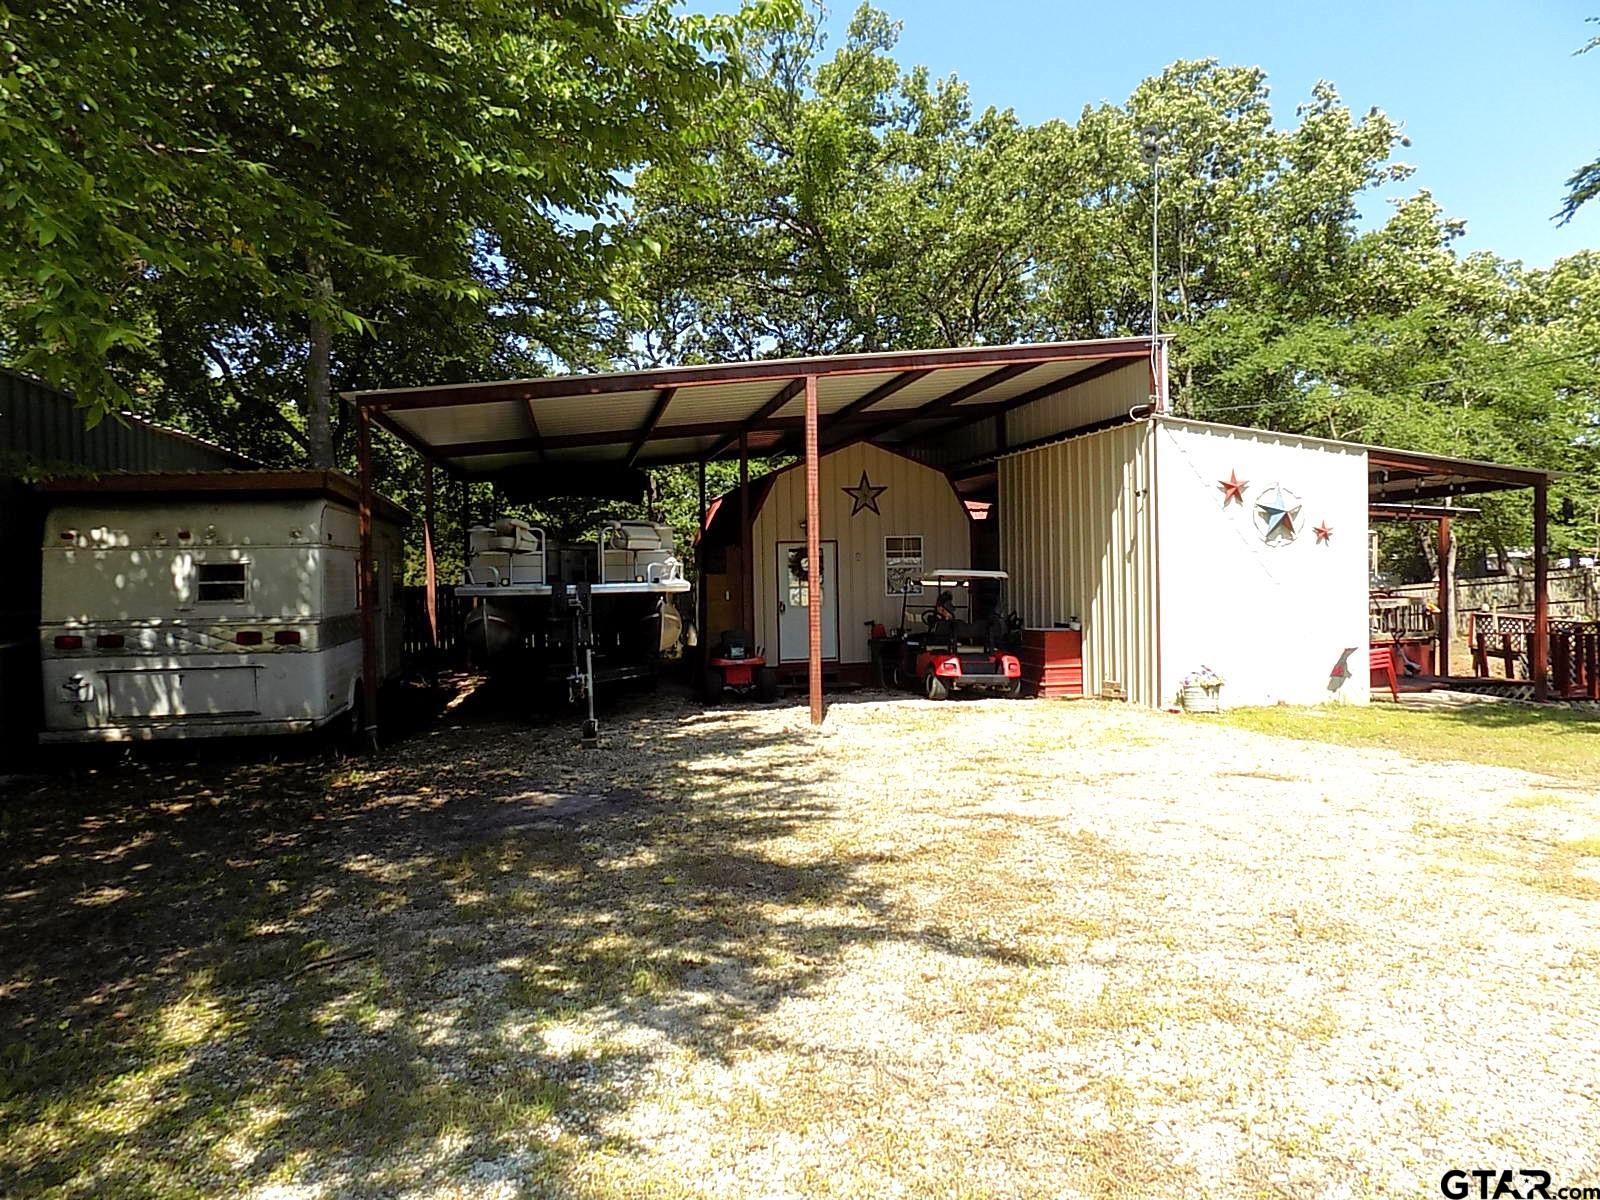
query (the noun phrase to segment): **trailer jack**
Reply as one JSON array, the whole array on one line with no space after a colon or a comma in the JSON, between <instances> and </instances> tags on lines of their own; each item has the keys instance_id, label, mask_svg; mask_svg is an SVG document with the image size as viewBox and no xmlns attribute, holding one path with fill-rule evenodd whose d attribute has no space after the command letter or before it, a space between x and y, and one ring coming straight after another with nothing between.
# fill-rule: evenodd
<instances>
[{"instance_id":1,"label":"trailer jack","mask_svg":"<svg viewBox=\"0 0 1600 1200\"><path fill-rule=\"evenodd\" d=\"M571 666L567 679L569 704L574 707L586 706L586 716L581 725L581 742L588 749L599 745L599 728L596 711L594 660L594 643L592 623L592 594L589 582L579 582L569 591L564 583L554 584L553 598L558 605L565 605L570 624Z\"/></svg>"}]
</instances>

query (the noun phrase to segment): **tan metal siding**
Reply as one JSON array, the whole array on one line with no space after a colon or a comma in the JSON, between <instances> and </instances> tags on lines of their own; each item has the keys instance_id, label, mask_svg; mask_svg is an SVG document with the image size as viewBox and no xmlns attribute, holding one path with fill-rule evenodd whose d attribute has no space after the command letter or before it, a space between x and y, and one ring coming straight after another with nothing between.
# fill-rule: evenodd
<instances>
[{"instance_id":1,"label":"tan metal siding","mask_svg":"<svg viewBox=\"0 0 1600 1200\"><path fill-rule=\"evenodd\" d=\"M1028 627L1047 627L1075 616L1083 621L1085 693L1096 695L1107 682L1119 684L1133 703L1159 706L1158 591L1153 444L1150 424L1141 422L999 459L998 468L1001 565L1011 574L1014 603Z\"/></svg>"},{"instance_id":2,"label":"tan metal siding","mask_svg":"<svg viewBox=\"0 0 1600 1200\"><path fill-rule=\"evenodd\" d=\"M919 533L924 539L924 565L930 568L970 566L970 521L944 473L864 442L823 457L820 464L821 539L838 541L839 662L868 662L866 621L879 621L891 626L898 622L900 602L884 593L883 537ZM776 542L804 540L805 487L803 470L786 469L774 477L770 492L755 514L753 534L756 637L775 660L778 651ZM864 470L874 485L888 488L877 498L881 515L864 510L851 517L852 500L841 489L857 485Z\"/></svg>"}]
</instances>

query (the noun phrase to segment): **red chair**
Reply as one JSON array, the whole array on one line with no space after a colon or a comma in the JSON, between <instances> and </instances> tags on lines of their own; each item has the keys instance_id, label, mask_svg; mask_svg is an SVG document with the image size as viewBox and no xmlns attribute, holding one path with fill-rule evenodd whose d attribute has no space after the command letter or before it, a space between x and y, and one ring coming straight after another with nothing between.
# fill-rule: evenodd
<instances>
[{"instance_id":1,"label":"red chair","mask_svg":"<svg viewBox=\"0 0 1600 1200\"><path fill-rule=\"evenodd\" d=\"M1374 685L1386 680L1394 701L1399 701L1398 680L1394 644L1389 643L1381 645L1369 645L1369 665L1371 681Z\"/></svg>"}]
</instances>

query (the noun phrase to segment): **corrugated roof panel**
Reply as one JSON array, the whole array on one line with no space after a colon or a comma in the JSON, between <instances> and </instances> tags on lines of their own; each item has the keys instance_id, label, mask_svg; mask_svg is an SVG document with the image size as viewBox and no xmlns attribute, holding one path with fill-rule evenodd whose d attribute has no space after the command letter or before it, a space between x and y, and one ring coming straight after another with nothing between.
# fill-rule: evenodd
<instances>
[{"instance_id":1,"label":"corrugated roof panel","mask_svg":"<svg viewBox=\"0 0 1600 1200\"><path fill-rule=\"evenodd\" d=\"M937 370L909 385L868 409L869 413L886 413L916 408L936 400L999 369L991 365Z\"/></svg>"},{"instance_id":2,"label":"corrugated roof panel","mask_svg":"<svg viewBox=\"0 0 1600 1200\"><path fill-rule=\"evenodd\" d=\"M716 436L669 438L649 442L641 454L638 461L640 465L646 465L653 461L701 454L709 450L720 439Z\"/></svg>"},{"instance_id":3,"label":"corrugated roof panel","mask_svg":"<svg viewBox=\"0 0 1600 1200\"><path fill-rule=\"evenodd\" d=\"M448 461L470 473L486 473L517 465L535 465L541 461L537 453L509 453L471 456L463 458L453 458Z\"/></svg>"},{"instance_id":4,"label":"corrugated roof panel","mask_svg":"<svg viewBox=\"0 0 1600 1200\"><path fill-rule=\"evenodd\" d=\"M177 470L233 468L250 464L249 458L188 434L166 429L137 416L128 420L111 413L93 429L84 428L85 412L77 407L74 397L23 375L0 368L0 451L12 452L38 465L70 464L110 470Z\"/></svg>"},{"instance_id":5,"label":"corrugated roof panel","mask_svg":"<svg viewBox=\"0 0 1600 1200\"><path fill-rule=\"evenodd\" d=\"M1057 381L1066 381L1083 370L1097 366L1102 360L1072 360L1038 365L1019 375L954 406L959 409L968 405L980 405L1000 403Z\"/></svg>"},{"instance_id":6,"label":"corrugated roof panel","mask_svg":"<svg viewBox=\"0 0 1600 1200\"><path fill-rule=\"evenodd\" d=\"M390 419L423 440L446 450L450 444L510 440L529 436L530 428L525 407L515 400L451 408L396 410L390 414Z\"/></svg>"},{"instance_id":7,"label":"corrugated roof panel","mask_svg":"<svg viewBox=\"0 0 1600 1200\"><path fill-rule=\"evenodd\" d=\"M541 435L548 437L574 435L597 430L605 432L630 431L643 426L659 394L655 389L595 396L582 396L542 399L533 403ZM679 420L684 393L680 391L670 403L665 421L669 423Z\"/></svg>"},{"instance_id":8,"label":"corrugated roof panel","mask_svg":"<svg viewBox=\"0 0 1600 1200\"><path fill-rule=\"evenodd\" d=\"M749 382L705 385L681 388L675 395L663 424L669 426L719 421L745 421L786 387L786 381L757 380Z\"/></svg>"},{"instance_id":9,"label":"corrugated roof panel","mask_svg":"<svg viewBox=\"0 0 1600 1200\"><path fill-rule=\"evenodd\" d=\"M818 411L823 416L836 412L904 373L899 370L866 374L821 377L818 382ZM792 415L803 415L803 395L797 407L792 408ZM791 415L791 407L787 405L780 415Z\"/></svg>"}]
</instances>

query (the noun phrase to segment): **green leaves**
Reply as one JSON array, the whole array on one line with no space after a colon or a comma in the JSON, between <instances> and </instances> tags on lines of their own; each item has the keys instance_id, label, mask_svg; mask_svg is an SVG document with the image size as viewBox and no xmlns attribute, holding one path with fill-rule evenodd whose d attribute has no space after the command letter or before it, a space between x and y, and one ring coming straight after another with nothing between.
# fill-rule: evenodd
<instances>
[{"instance_id":1,"label":"green leaves","mask_svg":"<svg viewBox=\"0 0 1600 1200\"><path fill-rule=\"evenodd\" d=\"M1568 192L1557 215L1558 223L1564 224L1571 220L1576 213L1583 205L1600 196L1600 157L1577 169L1567 181ZM1586 54L1600 46L1600 35L1587 41L1576 53ZM1592 23L1600 23L1600 16L1587 19Z\"/></svg>"},{"instance_id":2,"label":"green leaves","mask_svg":"<svg viewBox=\"0 0 1600 1200\"><path fill-rule=\"evenodd\" d=\"M0 9L0 162L0 335L11 362L79 392L91 414L128 403L130 391L160 393L178 381L215 376L217 346L273 345L271 377L249 381L291 406L307 385L291 349L318 322L335 329L335 374L347 385L364 340L400 331L400 310L446 302L453 318L532 351L591 356L600 314L625 247L611 228L598 247L587 245L590 224L620 212L623 178L644 163L682 160L701 141L700 114L717 98L725 69L714 56L793 8L770 0L734 16L680 21L662 0L562 0L534 5L442 0L419 4L350 4L334 0L65 0L50 6ZM245 353L221 377L241 389L258 365Z\"/></svg>"},{"instance_id":3,"label":"green leaves","mask_svg":"<svg viewBox=\"0 0 1600 1200\"><path fill-rule=\"evenodd\" d=\"M1600 332L1593 266L1573 259L1544 274L1488 256L1459 257L1453 245L1464 228L1423 191L1399 202L1385 221L1366 227L1357 219L1365 192L1408 179L1400 125L1380 108L1354 114L1331 83L1318 83L1287 125L1274 123L1265 72L1206 60L1180 61L1138 86L1125 104L1086 108L1076 121L1025 125L1007 110L973 111L963 84L902 67L891 57L899 28L882 13L863 6L838 49L826 53L814 22L743 43L737 96L723 103L745 121L721 127L705 161L654 167L641 175L632 228L665 248L658 261L640 264L637 286L647 299L633 329L639 357L661 361L1118 335L1148 329L1152 179L1139 154L1139 130L1161 130L1161 326L1176 335L1172 383L1180 410L1225 421L1574 469L1556 490L1581 510L1600 475ZM1600 533L1572 525L1557 535L1593 545ZM1483 537L1507 537L1510 525L1483 522ZM1561 351L1570 355L1559 369L1538 363Z\"/></svg>"}]
</instances>

